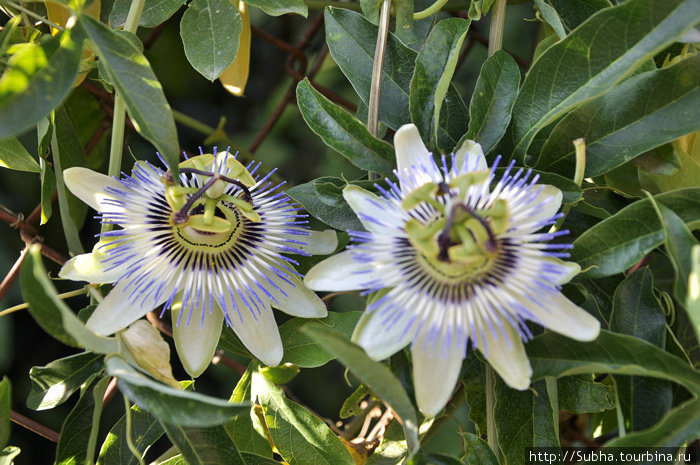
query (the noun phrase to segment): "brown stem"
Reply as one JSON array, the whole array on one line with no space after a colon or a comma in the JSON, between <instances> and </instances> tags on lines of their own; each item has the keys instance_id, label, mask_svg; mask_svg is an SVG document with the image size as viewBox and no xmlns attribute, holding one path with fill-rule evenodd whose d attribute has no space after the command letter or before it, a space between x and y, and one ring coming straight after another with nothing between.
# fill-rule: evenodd
<instances>
[{"instance_id":1,"label":"brown stem","mask_svg":"<svg viewBox=\"0 0 700 465\"><path fill-rule=\"evenodd\" d=\"M0 284L0 301L3 299L11 287L13 283L17 280L21 266L27 253L30 247L27 244L21 251L19 256L8 273Z\"/></svg>"},{"instance_id":2,"label":"brown stem","mask_svg":"<svg viewBox=\"0 0 700 465\"><path fill-rule=\"evenodd\" d=\"M12 410L11 413L11 420L15 423L47 439L57 444L60 438L59 433L28 418Z\"/></svg>"}]
</instances>

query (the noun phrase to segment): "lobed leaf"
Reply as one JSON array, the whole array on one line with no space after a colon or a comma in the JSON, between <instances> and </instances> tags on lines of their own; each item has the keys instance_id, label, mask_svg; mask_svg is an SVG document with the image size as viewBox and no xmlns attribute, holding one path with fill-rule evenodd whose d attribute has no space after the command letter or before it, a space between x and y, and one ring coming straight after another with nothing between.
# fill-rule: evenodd
<instances>
[{"instance_id":1,"label":"lobed leaf","mask_svg":"<svg viewBox=\"0 0 700 465\"><path fill-rule=\"evenodd\" d=\"M525 346L533 369L533 380L548 376L558 377L586 373L606 373L647 376L669 380L681 384L697 396L700 392L700 373L685 362L650 343L628 335L612 333L602 329L599 337L591 342L579 342L551 332L536 337Z\"/></svg>"},{"instance_id":2,"label":"lobed leaf","mask_svg":"<svg viewBox=\"0 0 700 465\"><path fill-rule=\"evenodd\" d=\"M16 137L11 137L0 140L0 167L16 170L40 173L41 169L39 165L29 152L25 149L21 142Z\"/></svg>"},{"instance_id":3,"label":"lobed leaf","mask_svg":"<svg viewBox=\"0 0 700 465\"><path fill-rule=\"evenodd\" d=\"M36 366L31 368L29 374L32 384L27 400L27 407L36 410L50 409L64 402L91 377L104 369L103 355L90 352L86 352L55 360L44 366Z\"/></svg>"},{"instance_id":4,"label":"lobed leaf","mask_svg":"<svg viewBox=\"0 0 700 465\"><path fill-rule=\"evenodd\" d=\"M585 176L592 177L606 173L643 153L700 128L700 80L696 79L700 72L700 56L694 56L669 67L631 77L605 94L577 108L561 120L545 143L536 166L541 169L564 174L574 173L575 167L575 151L571 141L582 136L586 142L586 163Z\"/></svg>"},{"instance_id":5,"label":"lobed leaf","mask_svg":"<svg viewBox=\"0 0 700 465\"><path fill-rule=\"evenodd\" d=\"M0 80L0 138L6 138L21 133L35 125L63 101L70 91L77 75L82 52L83 35L77 30L66 30L59 35L41 44L33 43L22 44L20 49L10 57Z\"/></svg>"},{"instance_id":6,"label":"lobed leaf","mask_svg":"<svg viewBox=\"0 0 700 465\"><path fill-rule=\"evenodd\" d=\"M318 324L309 324L301 330L308 335L326 350L331 353L378 396L388 403L400 418L406 437L410 457L415 453L419 446L417 432L417 422L413 406L400 382L386 366L369 358L361 348L351 342L348 337L341 333Z\"/></svg>"},{"instance_id":7,"label":"lobed leaf","mask_svg":"<svg viewBox=\"0 0 700 465\"><path fill-rule=\"evenodd\" d=\"M163 423L203 428L220 425L237 413L241 409L248 408L250 404L246 402L232 404L219 399L188 391L179 390L157 382L138 371L119 357L111 357L106 362L107 370L110 375L117 377L120 390L133 402L142 409L154 416Z\"/></svg>"},{"instance_id":8,"label":"lobed leaf","mask_svg":"<svg viewBox=\"0 0 700 465\"><path fill-rule=\"evenodd\" d=\"M465 137L481 144L484 153L488 154L504 134L511 118L512 109L519 91L520 73L518 66L514 59L506 51L498 51L486 60L482 66L472 97L469 107L470 117L469 129Z\"/></svg>"},{"instance_id":9,"label":"lobed leaf","mask_svg":"<svg viewBox=\"0 0 700 465\"><path fill-rule=\"evenodd\" d=\"M303 407L287 399L282 390L265 378L257 369L252 375L252 394L262 406L264 418L272 440L280 454L289 465L305 465L309 464L326 465L353 465L355 462L343 443L328 427L325 423Z\"/></svg>"},{"instance_id":10,"label":"lobed leaf","mask_svg":"<svg viewBox=\"0 0 700 465\"><path fill-rule=\"evenodd\" d=\"M306 78L297 85L297 100L300 111L304 119L313 132L323 139L328 146L334 149L356 166L364 170L375 172L383 176L391 175L394 165L394 151L391 145L373 136L361 122L326 98L313 88Z\"/></svg>"},{"instance_id":11,"label":"lobed leaf","mask_svg":"<svg viewBox=\"0 0 700 465\"><path fill-rule=\"evenodd\" d=\"M643 199L635 202L587 230L574 241L571 259L581 265L584 277L595 278L608 276L622 272L636 263L647 254L663 243L664 237L664 230L649 199ZM672 210L692 229L700 225L700 188L683 188L654 196L656 202Z\"/></svg>"},{"instance_id":12,"label":"lobed leaf","mask_svg":"<svg viewBox=\"0 0 700 465\"><path fill-rule=\"evenodd\" d=\"M179 161L179 147L175 125L170 107L166 100L161 86L144 55L124 36L86 15L81 15L76 23L90 40L108 78L114 86L119 97L123 99L129 114L140 134L152 143L159 151L166 161L170 170L176 175Z\"/></svg>"},{"instance_id":13,"label":"lobed leaf","mask_svg":"<svg viewBox=\"0 0 700 465\"><path fill-rule=\"evenodd\" d=\"M507 159L523 159L536 134L546 126L577 106L608 91L611 87L645 63L656 53L672 42L695 24L700 13L700 3L694 0L671 0L661 3L654 0L630 0L617 6L599 11L573 31L563 40L553 45L542 54L529 70L514 106L511 125L501 146L502 152Z\"/></svg>"}]
</instances>

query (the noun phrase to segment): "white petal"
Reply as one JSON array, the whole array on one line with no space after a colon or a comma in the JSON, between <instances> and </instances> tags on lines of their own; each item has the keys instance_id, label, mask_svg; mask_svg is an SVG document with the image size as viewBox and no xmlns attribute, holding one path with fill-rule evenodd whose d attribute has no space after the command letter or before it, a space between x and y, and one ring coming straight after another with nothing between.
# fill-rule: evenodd
<instances>
[{"instance_id":1,"label":"white petal","mask_svg":"<svg viewBox=\"0 0 700 465\"><path fill-rule=\"evenodd\" d=\"M455 152L455 157L454 164L451 170L452 175L455 176L458 170L461 174L468 171L484 171L489 169L482 149L481 145L474 141L467 139L463 143Z\"/></svg>"},{"instance_id":2,"label":"white petal","mask_svg":"<svg viewBox=\"0 0 700 465\"><path fill-rule=\"evenodd\" d=\"M194 378L198 376L208 367L215 352L221 334L224 317L218 305L214 305L211 313L201 308L193 310L187 325L188 315L183 315L178 325L179 309L172 311L173 335L177 352L185 370ZM206 312L202 323L202 312Z\"/></svg>"},{"instance_id":3,"label":"white petal","mask_svg":"<svg viewBox=\"0 0 700 465\"><path fill-rule=\"evenodd\" d=\"M104 191L108 187L119 190L123 190L124 186L117 180L113 178L82 167L74 167L66 169L63 173L64 181L70 191L84 202L97 211L103 212L107 209L111 210L117 207L103 203L107 199L114 200L116 197Z\"/></svg>"},{"instance_id":4,"label":"white petal","mask_svg":"<svg viewBox=\"0 0 700 465\"><path fill-rule=\"evenodd\" d=\"M262 299L262 304L256 301L258 308L251 309L241 301L240 296L236 295L236 308L230 303L230 295L226 295L227 310L233 330L247 349L256 357L268 366L275 366L280 363L283 353L283 348L277 325L271 308L266 298Z\"/></svg>"},{"instance_id":5,"label":"white petal","mask_svg":"<svg viewBox=\"0 0 700 465\"><path fill-rule=\"evenodd\" d=\"M77 281L86 281L92 283L106 284L116 282L128 269L125 265L113 267L111 263L106 263L104 259L108 256L104 247L108 244L104 241L99 241L93 248L93 252L84 254L77 255L66 262L61 269L59 273L59 277L66 279Z\"/></svg>"},{"instance_id":6,"label":"white petal","mask_svg":"<svg viewBox=\"0 0 700 465\"><path fill-rule=\"evenodd\" d=\"M401 227L404 220L395 215L395 208L390 208L382 198L356 185L348 185L343 190L343 196L352 209L357 215L363 225L368 231L375 232L384 232L390 227Z\"/></svg>"},{"instance_id":7,"label":"white petal","mask_svg":"<svg viewBox=\"0 0 700 465\"><path fill-rule=\"evenodd\" d=\"M442 176L433 162L432 157L422 140L419 132L416 126L412 124L407 124L400 127L396 132L394 138L394 145L396 153L397 163L397 169L403 192L409 192L425 183L432 181L438 182L442 180Z\"/></svg>"},{"instance_id":8,"label":"white petal","mask_svg":"<svg viewBox=\"0 0 700 465\"><path fill-rule=\"evenodd\" d=\"M298 278L294 276L286 277L292 284L286 282L272 272L265 271L265 275L275 283L276 287L264 282L261 283L274 299L270 301L271 305L288 314L294 316L309 318L322 318L328 315L325 303Z\"/></svg>"},{"instance_id":9,"label":"white petal","mask_svg":"<svg viewBox=\"0 0 700 465\"><path fill-rule=\"evenodd\" d=\"M515 211L510 213L513 214L514 223L526 223L525 232L534 232L542 227L541 223L556 215L560 208L563 197L562 192L556 187L549 185L534 185L531 189L540 191L535 198L528 203L527 208L523 208L518 216Z\"/></svg>"},{"instance_id":10,"label":"white petal","mask_svg":"<svg viewBox=\"0 0 700 465\"><path fill-rule=\"evenodd\" d=\"M571 302L561 292L553 292L542 295L538 295L534 297L542 303L544 307L520 295L513 295L518 301L522 305L540 321L536 322L549 329L576 340L589 341L596 339L600 330L600 323L595 317Z\"/></svg>"},{"instance_id":11,"label":"white petal","mask_svg":"<svg viewBox=\"0 0 700 465\"><path fill-rule=\"evenodd\" d=\"M402 349L414 339L415 327L410 325L413 314L406 311L402 314L396 315L382 311L385 307L380 307L370 311L366 311L361 317L356 326L352 335L352 341L361 346L372 359L379 360L387 358Z\"/></svg>"},{"instance_id":12,"label":"white petal","mask_svg":"<svg viewBox=\"0 0 700 465\"><path fill-rule=\"evenodd\" d=\"M416 400L420 411L427 417L432 417L439 413L451 397L458 379L463 359L463 350L453 344L449 347L441 347L442 338L437 339L438 345L431 345L426 342L427 329L423 329L412 346L413 374Z\"/></svg>"},{"instance_id":13,"label":"white petal","mask_svg":"<svg viewBox=\"0 0 700 465\"><path fill-rule=\"evenodd\" d=\"M379 277L379 273L375 270L369 267L368 264L360 262L352 258L352 251L348 250L332 256L324 260L317 264L308 271L304 280L307 287L316 291L343 291L365 289L367 283L371 282Z\"/></svg>"},{"instance_id":14,"label":"white petal","mask_svg":"<svg viewBox=\"0 0 700 465\"><path fill-rule=\"evenodd\" d=\"M540 260L556 265L561 268L562 273L556 277L554 282L559 285L567 283L575 276L581 272L581 267L577 263L564 261L560 259L555 257L543 256Z\"/></svg>"},{"instance_id":15,"label":"white petal","mask_svg":"<svg viewBox=\"0 0 700 465\"><path fill-rule=\"evenodd\" d=\"M294 236L292 239L306 243L305 245L299 244L295 244L294 247L304 252L314 255L327 255L333 253L338 246L338 241L336 232L332 229L328 229L323 231L309 231L311 235L305 236Z\"/></svg>"},{"instance_id":16,"label":"white petal","mask_svg":"<svg viewBox=\"0 0 700 465\"><path fill-rule=\"evenodd\" d=\"M498 332L498 338L496 339L489 328L484 328L484 335L486 339L487 347L484 347L483 341L481 337L477 337L477 346L492 367L509 387L520 390L524 390L529 387L532 374L532 370L529 361L527 357L521 337L515 329L506 321L503 322L504 329L507 334L509 341L506 341L502 333L497 329L493 330Z\"/></svg>"},{"instance_id":17,"label":"white petal","mask_svg":"<svg viewBox=\"0 0 700 465\"><path fill-rule=\"evenodd\" d=\"M158 299L154 299L152 294L145 300L139 298L135 304L129 299L133 288L126 289L129 280L123 280L116 285L98 306L86 323L87 328L100 335L109 335L128 326L130 324L166 301L170 295L171 290L166 289L161 292Z\"/></svg>"}]
</instances>

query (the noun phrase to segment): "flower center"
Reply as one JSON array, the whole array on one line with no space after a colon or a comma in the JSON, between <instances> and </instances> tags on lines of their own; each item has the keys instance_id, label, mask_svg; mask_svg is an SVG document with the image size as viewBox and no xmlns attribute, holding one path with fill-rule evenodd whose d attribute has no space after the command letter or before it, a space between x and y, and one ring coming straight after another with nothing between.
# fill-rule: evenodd
<instances>
[{"instance_id":1,"label":"flower center","mask_svg":"<svg viewBox=\"0 0 700 465\"><path fill-rule=\"evenodd\" d=\"M450 183L428 183L411 192L403 201L402 207L409 211L421 205L428 205L436 211L429 222L424 222L418 214L406 222L405 229L410 243L418 251L418 260L422 267L437 279L453 283L476 277L488 272L495 264L501 252L502 246L498 236L508 230L510 219L507 202L501 198L483 208L472 208L465 201L468 197L469 188L488 181L488 172L471 172L453 179Z\"/></svg>"},{"instance_id":2,"label":"flower center","mask_svg":"<svg viewBox=\"0 0 700 465\"><path fill-rule=\"evenodd\" d=\"M235 239L240 233L242 217L254 222L259 222L261 218L254 208L249 189L256 181L243 165L226 153L216 158L211 154L205 154L188 159L179 165L180 172L194 176L200 181L201 187L183 186L176 184L171 175L166 174L164 181L166 185L165 196L172 209L171 222L176 229L178 237L189 244L206 247L219 247Z\"/></svg>"}]
</instances>

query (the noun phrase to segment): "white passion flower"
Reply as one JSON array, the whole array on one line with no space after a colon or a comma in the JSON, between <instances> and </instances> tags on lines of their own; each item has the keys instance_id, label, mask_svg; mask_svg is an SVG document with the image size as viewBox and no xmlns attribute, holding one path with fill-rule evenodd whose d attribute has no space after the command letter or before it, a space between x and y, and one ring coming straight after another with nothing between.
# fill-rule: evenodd
<instances>
[{"instance_id":1,"label":"white passion flower","mask_svg":"<svg viewBox=\"0 0 700 465\"><path fill-rule=\"evenodd\" d=\"M478 349L509 386L522 391L529 386L532 372L522 341L532 337L525 321L532 321L577 340L592 340L598 336L600 325L596 319L562 295L559 288L581 270L577 264L560 261L569 245L544 243L567 232L541 232L542 228L555 223L562 198L561 192L552 186L536 184L537 177L521 169L514 172L512 163L492 189L497 161L489 170L480 145L469 140L451 158L450 168L444 155L439 169L423 143L415 125L404 125L395 134L399 186L387 180L388 188L377 185L379 196L356 186L347 186L342 194L367 231L350 233L355 243L349 249L319 263L307 273L305 284L316 291L340 291L364 289L375 293L351 337L374 359L381 360L411 344L414 386L418 408L427 416L434 416L443 408L454 390L469 341Z\"/></svg>"},{"instance_id":2,"label":"white passion flower","mask_svg":"<svg viewBox=\"0 0 700 465\"><path fill-rule=\"evenodd\" d=\"M338 244L333 231L319 233L306 230L304 216L297 212L298 206L267 177L256 176L259 164L245 167L226 151L218 153L202 154L180 164L178 184L170 174L146 162L136 162L131 175L118 180L83 168L71 168L64 172L65 183L75 195L99 212L103 223L122 227L104 233L92 253L76 256L65 264L60 273L62 278L116 284L87 321L87 327L102 335L108 335L126 327L160 305L172 310L174 340L179 357L190 375L197 376L207 367L215 351L224 322L233 329L247 349L264 363L273 366L281 361L283 348L271 306L294 316L316 318L328 315L324 303L304 285L294 267L296 262L286 254L330 254Z\"/></svg>"}]
</instances>

